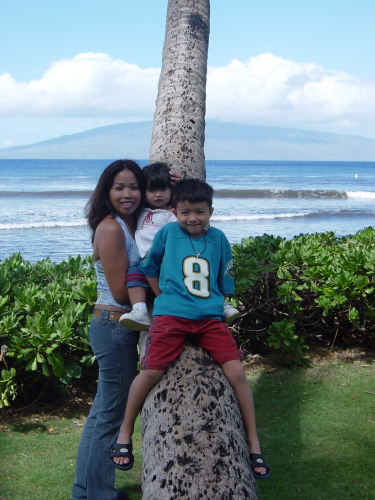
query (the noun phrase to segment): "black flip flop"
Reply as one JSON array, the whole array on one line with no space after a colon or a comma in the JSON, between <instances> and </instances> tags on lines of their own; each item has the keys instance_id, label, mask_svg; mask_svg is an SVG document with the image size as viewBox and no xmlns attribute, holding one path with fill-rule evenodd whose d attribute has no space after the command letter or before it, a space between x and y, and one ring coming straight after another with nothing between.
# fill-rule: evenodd
<instances>
[{"instance_id":1,"label":"black flip flop","mask_svg":"<svg viewBox=\"0 0 375 500\"><path fill-rule=\"evenodd\" d=\"M110 457L113 461L113 458L118 457L129 458L130 461L126 464L118 464L114 462L115 467L121 470L129 470L133 467L134 463L134 457L132 453L132 443L126 444L114 443L111 447L111 452Z\"/></svg>"},{"instance_id":2,"label":"black flip flop","mask_svg":"<svg viewBox=\"0 0 375 500\"><path fill-rule=\"evenodd\" d=\"M250 455L251 469L253 474L256 479L265 479L269 478L271 474L270 469L270 468L264 458L261 454L254 453L250 453ZM256 467L261 467L266 468L266 473L264 474L260 474L254 471Z\"/></svg>"}]
</instances>

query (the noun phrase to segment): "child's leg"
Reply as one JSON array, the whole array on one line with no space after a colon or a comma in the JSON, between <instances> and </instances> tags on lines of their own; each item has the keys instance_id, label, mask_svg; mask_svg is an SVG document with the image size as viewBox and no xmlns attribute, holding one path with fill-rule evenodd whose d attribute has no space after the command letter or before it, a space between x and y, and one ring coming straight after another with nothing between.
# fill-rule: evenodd
<instances>
[{"instance_id":1,"label":"child's leg","mask_svg":"<svg viewBox=\"0 0 375 500\"><path fill-rule=\"evenodd\" d=\"M127 278L127 284L129 299L133 309L137 309L143 312L147 312L146 299L146 292L148 285L145 277L140 268L140 261L135 264L129 267Z\"/></svg>"},{"instance_id":2,"label":"child's leg","mask_svg":"<svg viewBox=\"0 0 375 500\"><path fill-rule=\"evenodd\" d=\"M126 444L130 443L134 430L135 421L150 390L156 384L163 374L163 370L143 370L136 376L131 385L128 396L124 419L121 425L119 434L116 443ZM129 458L118 457L112 458L116 463L121 465L129 463Z\"/></svg>"},{"instance_id":3,"label":"child's leg","mask_svg":"<svg viewBox=\"0 0 375 500\"><path fill-rule=\"evenodd\" d=\"M146 288L142 287L134 286L130 287L128 287L128 293L130 302L133 308L137 303L144 303L146 308Z\"/></svg>"},{"instance_id":4,"label":"child's leg","mask_svg":"<svg viewBox=\"0 0 375 500\"><path fill-rule=\"evenodd\" d=\"M134 265L129 270L127 281L129 299L133 309L129 312L122 315L119 320L121 325L130 329L144 331L148 330L151 322L146 303L147 291L148 286L145 278L139 268L139 265Z\"/></svg>"},{"instance_id":5,"label":"child's leg","mask_svg":"<svg viewBox=\"0 0 375 500\"><path fill-rule=\"evenodd\" d=\"M127 278L127 284L129 299L133 309L128 313L126 313L120 317L120 324L127 328L135 330L148 330L151 323L147 308L146 300L148 284L145 277L140 268L140 261L129 267Z\"/></svg>"},{"instance_id":6,"label":"child's leg","mask_svg":"<svg viewBox=\"0 0 375 500\"><path fill-rule=\"evenodd\" d=\"M223 362L222 366L224 373L235 391L238 399L246 431L247 439L250 451L253 453L261 453L259 440L256 427L255 411L252 393L250 385L246 378L245 371L240 361L238 360ZM256 467L255 471L260 474L265 474L268 470L264 467Z\"/></svg>"},{"instance_id":7,"label":"child's leg","mask_svg":"<svg viewBox=\"0 0 375 500\"><path fill-rule=\"evenodd\" d=\"M143 331L147 331L151 324L150 316L148 312L146 300L146 289L141 287L132 287L128 289L129 298L132 305L132 311L125 313L120 317L119 321L122 326L132 330Z\"/></svg>"}]
</instances>

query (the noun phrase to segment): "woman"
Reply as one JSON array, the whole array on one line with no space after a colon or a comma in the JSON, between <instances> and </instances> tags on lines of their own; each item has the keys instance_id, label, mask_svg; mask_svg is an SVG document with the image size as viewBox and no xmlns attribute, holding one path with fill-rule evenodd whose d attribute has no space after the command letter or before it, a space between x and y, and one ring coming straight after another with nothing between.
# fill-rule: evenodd
<instances>
[{"instance_id":1,"label":"woman","mask_svg":"<svg viewBox=\"0 0 375 500\"><path fill-rule=\"evenodd\" d=\"M124 412L129 388L136 373L138 358L137 344L139 339L139 333L123 327L117 322L121 315L130 310L126 281L128 267L140 257L133 237L140 206L144 193L143 179L140 167L132 160L119 160L110 164L103 172L87 206L87 214L88 222L92 230L93 248L98 285L98 296L90 328L90 343L99 365L99 372L97 393L85 425L77 455L76 476L72 496L73 500L85 499L90 500L123 500L128 497L124 491L115 489L115 472L114 463L110 458L111 445L115 442Z\"/></svg>"}]
</instances>

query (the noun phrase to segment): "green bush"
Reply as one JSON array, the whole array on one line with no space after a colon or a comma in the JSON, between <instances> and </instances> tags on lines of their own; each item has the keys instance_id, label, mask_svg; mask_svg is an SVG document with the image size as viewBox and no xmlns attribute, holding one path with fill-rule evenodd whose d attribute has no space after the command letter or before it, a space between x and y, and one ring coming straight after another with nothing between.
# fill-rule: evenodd
<instances>
[{"instance_id":1,"label":"green bush","mask_svg":"<svg viewBox=\"0 0 375 500\"><path fill-rule=\"evenodd\" d=\"M278 350L290 363L301 364L307 363L309 346L316 345L375 346L375 229L369 227L353 236L338 238L332 232L300 235L291 240L268 235L243 239L241 243L233 246L235 279L237 292L233 302L241 309L242 315L233 328L243 351L265 353ZM46 259L33 264L24 260L20 254L15 254L0 263L0 340L1 344L0 367L0 409L16 402L29 403L37 398L48 384L72 384L81 377L84 369L92 365L95 359L89 346L88 330L91 314L96 298L96 280L91 257L70 257L65 261L56 264Z\"/></svg>"},{"instance_id":2,"label":"green bush","mask_svg":"<svg viewBox=\"0 0 375 500\"><path fill-rule=\"evenodd\" d=\"M1 373L0 383L1 393L0 407L9 406L16 396L21 397L25 403L38 396L38 392L47 382L71 383L73 378L81 377L83 364L92 364L94 360L88 341L88 328L90 316L96 297L96 282L92 258L70 257L66 261L56 264L47 259L32 264L24 260L20 254L15 254L0 263L0 339L2 346L1 360L6 367Z\"/></svg>"},{"instance_id":3,"label":"green bush","mask_svg":"<svg viewBox=\"0 0 375 500\"><path fill-rule=\"evenodd\" d=\"M244 351L266 352L269 348L280 351L293 363L302 364L308 360L308 347L314 344L330 345L334 343L346 346L375 346L375 228L367 228L351 236L337 238L333 232L300 235L290 240L268 235L245 239L233 246L234 258L234 269L237 293L235 300L243 313L234 330Z\"/></svg>"}]
</instances>

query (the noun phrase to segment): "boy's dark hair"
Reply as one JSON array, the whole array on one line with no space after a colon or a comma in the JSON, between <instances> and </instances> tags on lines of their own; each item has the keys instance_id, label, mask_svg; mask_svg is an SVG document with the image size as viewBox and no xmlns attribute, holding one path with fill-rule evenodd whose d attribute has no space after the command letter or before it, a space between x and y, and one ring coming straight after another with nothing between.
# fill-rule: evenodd
<instances>
[{"instance_id":1,"label":"boy's dark hair","mask_svg":"<svg viewBox=\"0 0 375 500\"><path fill-rule=\"evenodd\" d=\"M169 167L164 163L160 162L156 162L145 166L142 170L144 178L146 190L153 191L159 189L172 188Z\"/></svg>"},{"instance_id":2,"label":"boy's dark hair","mask_svg":"<svg viewBox=\"0 0 375 500\"><path fill-rule=\"evenodd\" d=\"M191 203L204 202L208 204L209 208L212 208L213 189L210 185L203 181L198 179L186 179L178 182L173 186L172 200L171 204L173 208L176 208L179 202L187 201Z\"/></svg>"}]
</instances>

